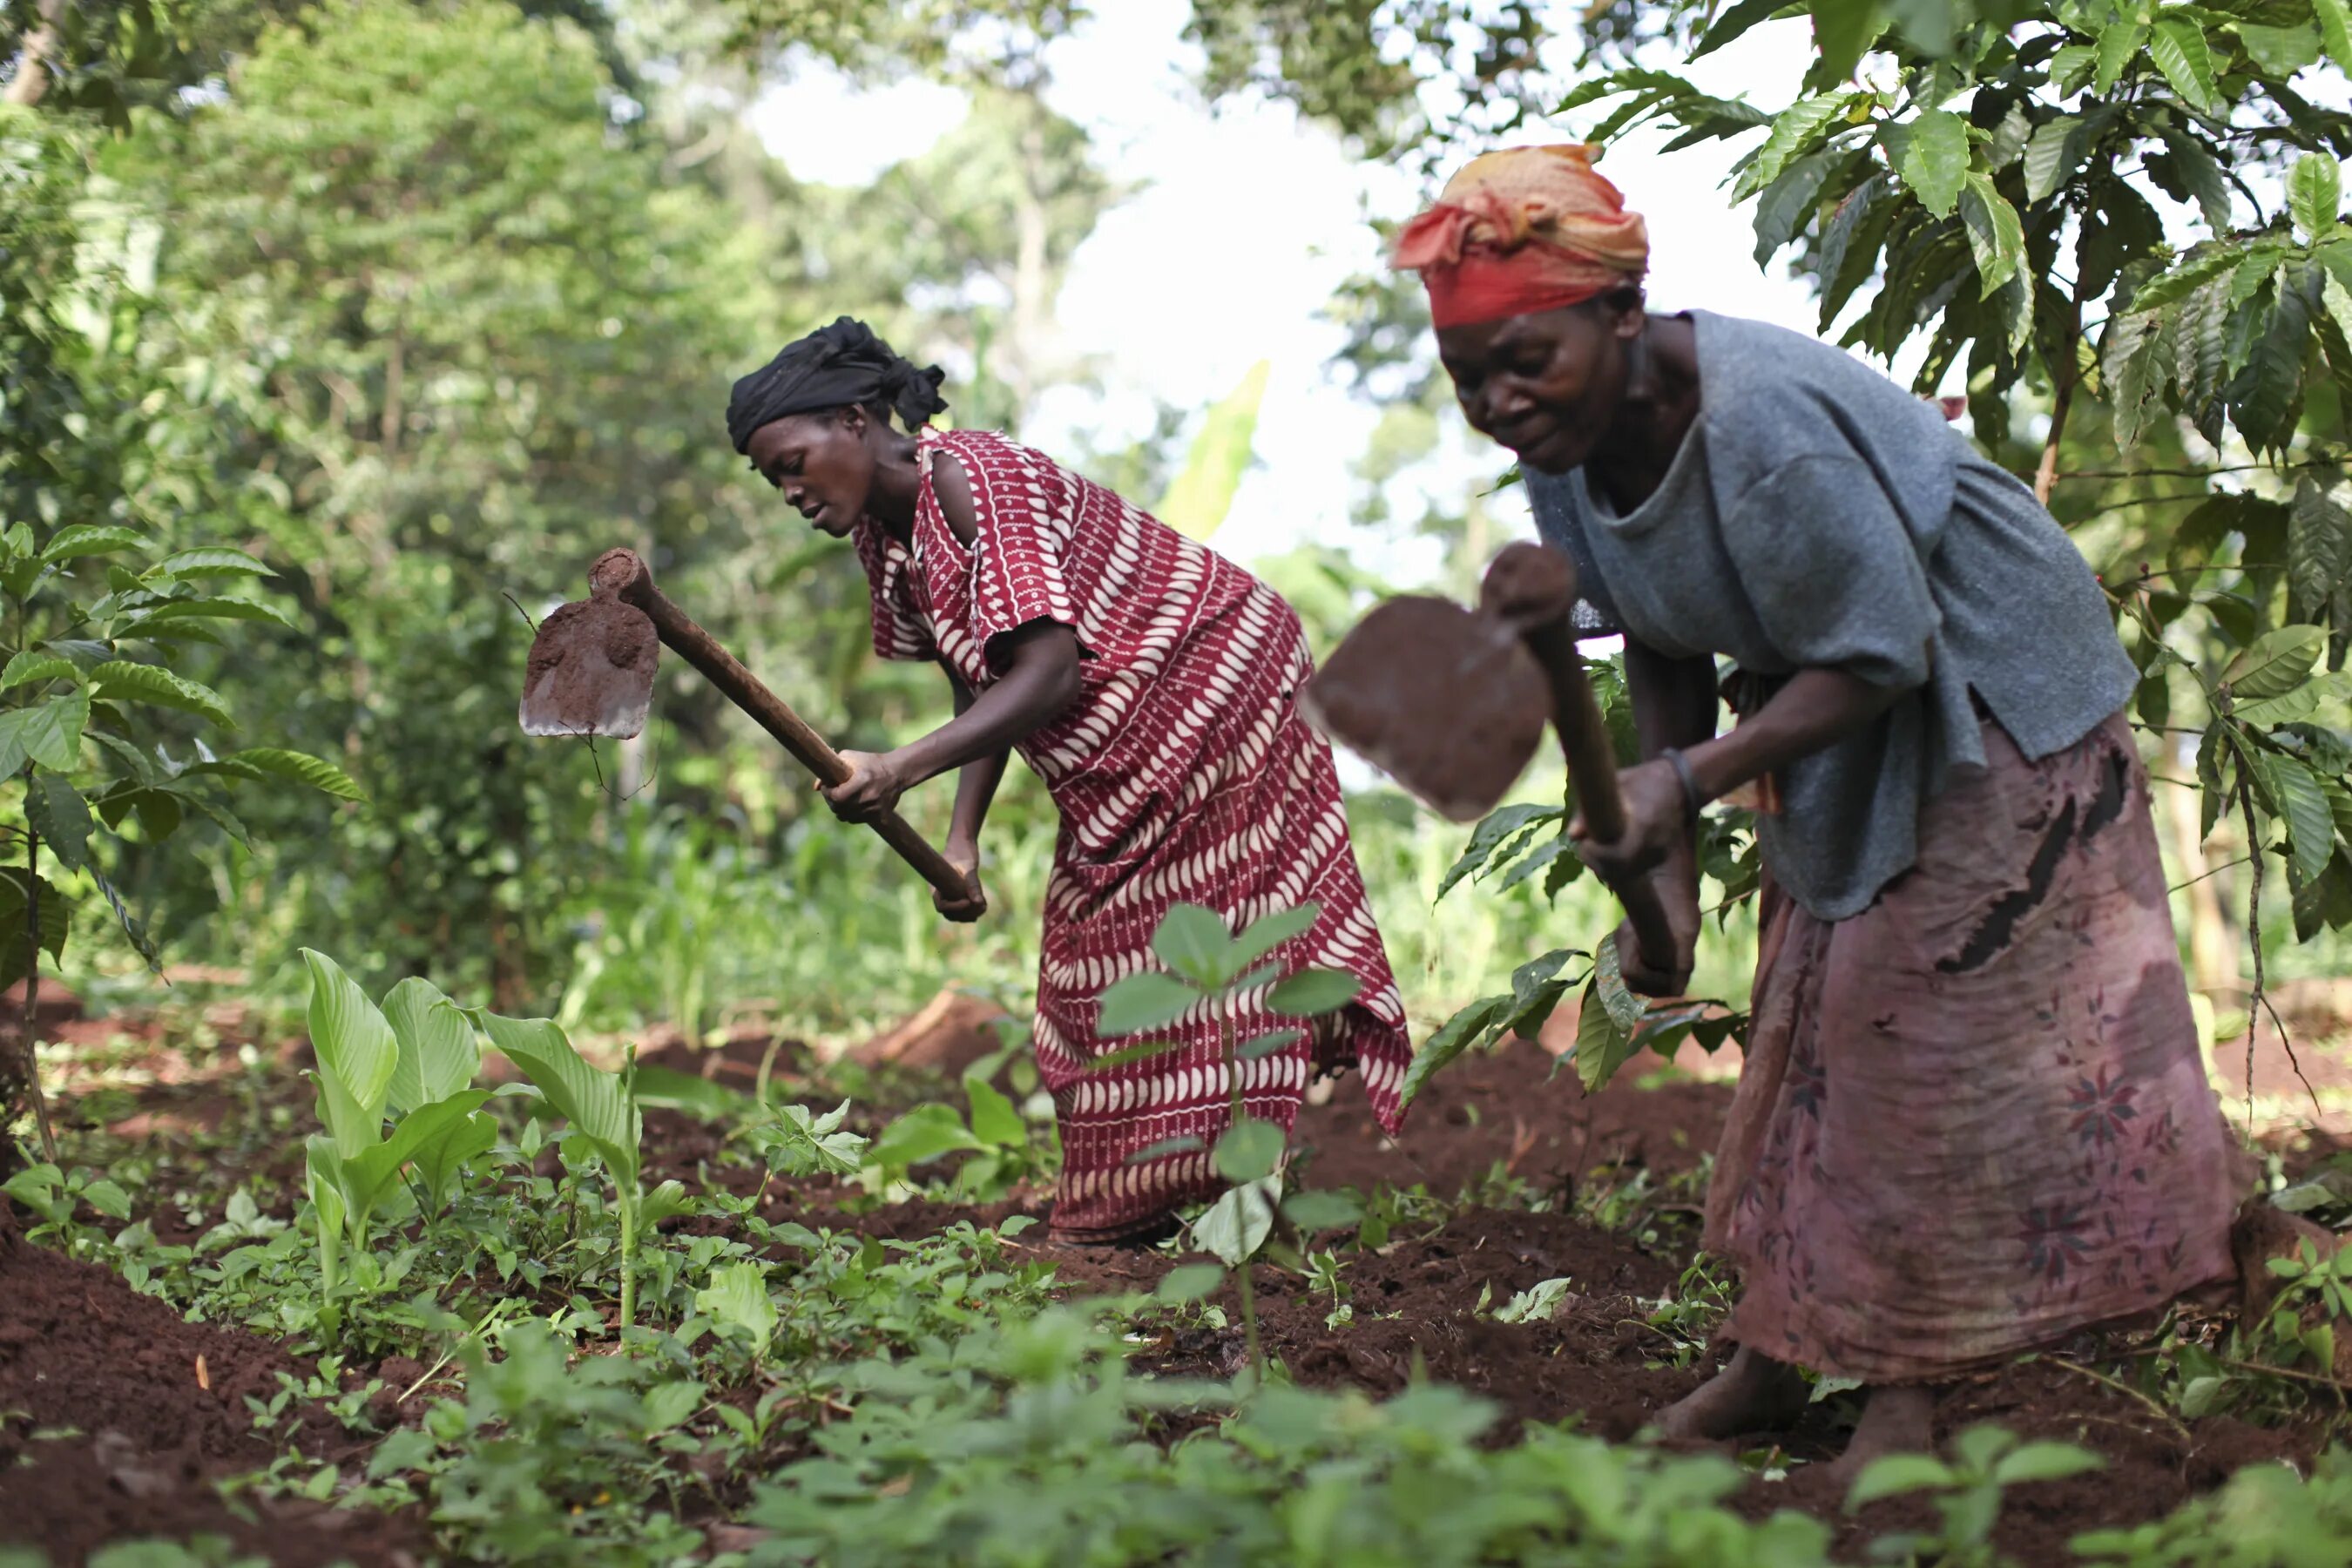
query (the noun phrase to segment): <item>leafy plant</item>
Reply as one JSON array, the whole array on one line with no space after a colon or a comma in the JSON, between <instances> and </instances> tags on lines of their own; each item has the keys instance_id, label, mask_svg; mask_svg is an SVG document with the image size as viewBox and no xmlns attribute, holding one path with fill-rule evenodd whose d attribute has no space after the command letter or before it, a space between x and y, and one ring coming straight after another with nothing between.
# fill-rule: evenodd
<instances>
[{"instance_id":1,"label":"leafy plant","mask_svg":"<svg viewBox=\"0 0 2352 1568\"><path fill-rule=\"evenodd\" d=\"M37 979L39 954L60 960L69 933L70 899L43 869L42 850L63 871L87 875L112 910L125 937L152 969L159 963L156 947L109 877L120 849L107 847L133 826L139 844L161 844L198 816L243 844L248 837L225 799L225 789L253 781L291 781L350 800L361 792L338 767L303 753L265 746L215 754L199 731L235 729L226 700L211 689L133 653L160 654L168 662L184 643L220 641L214 627L236 621L289 625L273 603L224 587L273 575L270 568L242 551L216 547L170 552L147 530L112 522L66 521L41 539L21 520L0 530L0 776L23 784L22 826L5 833L22 851L21 866L0 873L0 985ZM28 985L26 1037L0 1089L0 1115L7 1123L30 1108L50 1159L56 1147L30 1062L32 990Z\"/></svg>"},{"instance_id":2,"label":"leafy plant","mask_svg":"<svg viewBox=\"0 0 2352 1568\"><path fill-rule=\"evenodd\" d=\"M967 1071L961 1082L970 1109L969 1122L950 1105L935 1101L916 1108L887 1125L866 1150L865 1162L878 1186L906 1181L912 1168L959 1152L971 1156L957 1168L951 1190L959 1198L976 1203L996 1202L1023 1183L1035 1180L1050 1171L1049 1153L1039 1147L1024 1116L1006 1096L989 1082L985 1070Z\"/></svg>"},{"instance_id":3,"label":"leafy plant","mask_svg":"<svg viewBox=\"0 0 2352 1568\"><path fill-rule=\"evenodd\" d=\"M99 1255L105 1247L105 1236L78 1220L79 1210L85 1206L101 1217L128 1222L131 1211L130 1195L112 1179L79 1166L68 1173L53 1163L40 1163L19 1172L0 1185L0 1192L26 1205L38 1219L26 1233L30 1241L60 1246L68 1256L85 1258Z\"/></svg>"},{"instance_id":4,"label":"leafy plant","mask_svg":"<svg viewBox=\"0 0 2352 1568\"><path fill-rule=\"evenodd\" d=\"M413 1163L425 1183L421 1208L443 1205L467 1160L488 1149L496 1128L479 1110L490 1092L467 1089L478 1058L470 1029L453 1004L420 978L404 981L387 998L387 1011L380 1011L330 957L304 948L311 982L308 1025L317 1061L318 1116L328 1131L306 1141L307 1183L317 1234L322 1287L331 1307L341 1279L341 1247L346 1241L362 1254L368 1248L376 1211ZM385 1128L387 1108L404 1112L388 1136Z\"/></svg>"},{"instance_id":5,"label":"leafy plant","mask_svg":"<svg viewBox=\"0 0 2352 1568\"><path fill-rule=\"evenodd\" d=\"M1230 1095L1228 1124L1212 1150L1213 1167L1232 1185L1193 1224L1194 1240L1235 1272L1253 1367L1264 1369L1249 1262L1268 1241L1282 1200L1285 1130L1245 1115L1242 1065L1297 1044L1302 1031L1286 1027L1239 1041L1235 1018L1262 990L1264 1010L1302 1021L1336 1013L1354 1000L1361 982L1345 972L1304 967L1285 976L1280 963L1262 962L1312 927L1321 910L1312 903L1269 913L1235 935L1216 910L1180 902L1170 909L1154 932L1152 949L1167 970L1132 974L1111 985L1103 994L1097 1033L1106 1039L1149 1034L1202 1008L1219 1022L1223 1073ZM1334 1194L1299 1194L1284 1206L1303 1228L1337 1225ZM1181 1041L1148 1041L1094 1058L1090 1071L1166 1053ZM1141 1157L1160 1157L1201 1146L1193 1137L1155 1147Z\"/></svg>"},{"instance_id":6,"label":"leafy plant","mask_svg":"<svg viewBox=\"0 0 2352 1568\"><path fill-rule=\"evenodd\" d=\"M2063 1479L2101 1468L2104 1460L2074 1444L2025 1442L1997 1427L1977 1426L1954 1437L1950 1462L1925 1454L1894 1454L1874 1460L1856 1479L1846 1503L1850 1511L1890 1497L1923 1492L1928 1494L1941 1520L1941 1530L1880 1538L1874 1552L1885 1559L1923 1559L1957 1568L1994 1568L2001 1560L1991 1543L2005 1489L2015 1485Z\"/></svg>"},{"instance_id":7,"label":"leafy plant","mask_svg":"<svg viewBox=\"0 0 2352 1568\"><path fill-rule=\"evenodd\" d=\"M635 1050L631 1047L623 1068L616 1071L594 1068L579 1056L562 1029L550 1019L514 1019L481 1011L473 1015L495 1047L519 1067L551 1107L568 1122L571 1134L585 1142L603 1163L614 1184L619 1226L619 1328L625 1332L635 1324L635 1278L641 1226L676 1210L682 1198L680 1184L667 1182L651 1195L640 1191L640 1153L644 1121L631 1086Z\"/></svg>"}]
</instances>

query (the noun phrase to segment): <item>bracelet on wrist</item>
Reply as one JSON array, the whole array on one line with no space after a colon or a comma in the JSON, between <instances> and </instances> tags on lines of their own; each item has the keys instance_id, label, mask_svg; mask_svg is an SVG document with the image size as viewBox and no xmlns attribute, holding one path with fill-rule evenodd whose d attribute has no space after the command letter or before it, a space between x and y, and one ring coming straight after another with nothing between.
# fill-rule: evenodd
<instances>
[{"instance_id":1,"label":"bracelet on wrist","mask_svg":"<svg viewBox=\"0 0 2352 1568\"><path fill-rule=\"evenodd\" d=\"M1679 748L1666 747L1662 750L1661 756L1672 765L1683 791L1685 826L1696 826L1707 801L1698 783L1693 767L1687 757Z\"/></svg>"}]
</instances>

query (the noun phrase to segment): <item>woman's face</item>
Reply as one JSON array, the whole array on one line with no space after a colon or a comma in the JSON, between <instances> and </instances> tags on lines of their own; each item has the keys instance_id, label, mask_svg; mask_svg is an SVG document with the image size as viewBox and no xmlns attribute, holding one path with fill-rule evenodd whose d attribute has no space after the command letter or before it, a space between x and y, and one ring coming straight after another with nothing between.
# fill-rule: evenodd
<instances>
[{"instance_id":1,"label":"woman's face","mask_svg":"<svg viewBox=\"0 0 2352 1568\"><path fill-rule=\"evenodd\" d=\"M791 416L759 427L751 437L747 452L753 465L814 527L833 537L846 537L866 509L877 461L868 439L873 421L863 408L852 405L841 409Z\"/></svg>"},{"instance_id":2,"label":"woman's face","mask_svg":"<svg viewBox=\"0 0 2352 1568\"><path fill-rule=\"evenodd\" d=\"M1623 309L1598 300L1550 311L1439 329L1436 334L1443 363L1455 384L1458 399L1471 426L1513 451L1526 466L1549 474L1564 473L1583 464L1601 444L1615 416L1627 383L1627 343L1642 331L1645 316L1638 304Z\"/></svg>"}]
</instances>

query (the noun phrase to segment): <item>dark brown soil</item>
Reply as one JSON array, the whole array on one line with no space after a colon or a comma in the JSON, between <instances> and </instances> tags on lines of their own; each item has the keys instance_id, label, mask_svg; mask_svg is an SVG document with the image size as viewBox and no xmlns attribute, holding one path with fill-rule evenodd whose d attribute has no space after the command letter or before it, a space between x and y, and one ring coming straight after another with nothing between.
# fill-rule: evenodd
<instances>
[{"instance_id":1,"label":"dark brown soil","mask_svg":"<svg viewBox=\"0 0 2352 1568\"><path fill-rule=\"evenodd\" d=\"M1580 1179L1607 1166L1614 1176L1639 1166L1663 1177L1694 1170L1717 1145L1732 1090L1725 1082L1673 1081L1647 1089L1637 1087L1655 1058L1639 1058L1598 1095L1586 1093L1573 1068L1535 1044L1514 1040L1495 1053L1465 1057L1436 1077L1412 1107L1402 1136L1391 1142L1382 1134L1356 1080L1342 1079L1302 1110L1295 1142L1311 1154L1310 1179L1315 1185L1368 1190L1381 1181L1403 1187L1424 1182L1433 1195L1452 1199L1466 1185L1499 1172L1544 1191L1568 1192Z\"/></svg>"},{"instance_id":2,"label":"dark brown soil","mask_svg":"<svg viewBox=\"0 0 2352 1568\"><path fill-rule=\"evenodd\" d=\"M244 1399L275 1395L279 1372L306 1376L313 1370L257 1335L185 1321L161 1302L139 1294L116 1274L19 1241L12 1229L0 1229L0 1541L39 1545L59 1564L79 1563L99 1545L129 1535L218 1534L279 1564L406 1564L418 1560L422 1542L414 1526L377 1514L244 1496L225 1502L215 1484L224 1477L265 1468L276 1450L255 1428ZM324 1458L352 1446L331 1422L318 1416L299 1434L306 1451Z\"/></svg>"},{"instance_id":3,"label":"dark brown soil","mask_svg":"<svg viewBox=\"0 0 2352 1568\"><path fill-rule=\"evenodd\" d=\"M1440 1222L1400 1223L1379 1252L1341 1254L1349 1321L1331 1322L1337 1302L1286 1270L1263 1266L1253 1274L1265 1349L1304 1384L1390 1394L1423 1375L1480 1392L1505 1411L1498 1441L1528 1422L1570 1421L1612 1440L1630 1437L1713 1366L1649 1320L1683 1288L1699 1173L1718 1135L1732 1088L1637 1059L1602 1094L1591 1095L1538 1045L1518 1042L1458 1063L1434 1082L1395 1142L1380 1134L1354 1079L1343 1079L1302 1113L1297 1141L1308 1186L1425 1185L1441 1199L1470 1190L1482 1203ZM0 1427L0 1539L41 1539L69 1562L118 1533L218 1531L281 1562L394 1562L419 1539L415 1525L276 1505L244 1521L214 1494L215 1478L268 1464L272 1447L249 1432L241 1394L274 1391L276 1371L309 1371L266 1340L186 1323L105 1273L22 1247L0 1261L0 1412L25 1412ZM2063 1542L2083 1530L2158 1519L2245 1463L2310 1459L2319 1437L2213 1417L2182 1427L2138 1401L2044 1357L1961 1384L1941 1395L1939 1436L1981 1422L2087 1445L2107 1461L2097 1475L2017 1489L2000 1531L2002 1549L2027 1564L2066 1561ZM1734 1505L1758 1515L1792 1507L1829 1521L1853 1560L1873 1534L1931 1522L1924 1505L1898 1500L1848 1519L1822 1463L1842 1447L1853 1405L1843 1395L1816 1405L1792 1433L1755 1435L1737 1447L1776 1456ZM898 1240L1045 1212L1043 1192L980 1208L928 1200L873 1208L852 1189L768 1183L763 1216ZM955 1004L852 1056L862 1072L895 1092L908 1058L950 1075L996 1042L979 1010ZM1058 1246L1036 1225L1008 1243L1017 1257L1051 1263L1063 1288L1076 1293L1147 1292L1181 1258L1169 1249ZM646 1115L646 1174L709 1181L746 1195L761 1186L761 1172L732 1158L723 1128L671 1111ZM1140 1368L1179 1375L1229 1375L1246 1353L1232 1284L1211 1300L1227 1314L1222 1329L1199 1313L1172 1313L1137 1354ZM664 1051L661 1064L748 1089L766 1037L711 1052ZM1517 1293L1552 1278L1570 1282L1559 1310L1546 1321L1505 1324L1493 1315ZM1611 1191L1639 1191L1641 1220L1629 1230L1603 1230L1578 1215ZM316 1454L349 1440L323 1422L299 1437ZM775 1073L786 1082L813 1069L804 1054L779 1052ZM82 1435L31 1442L29 1428L66 1425ZM2090 1340L2060 1352L2095 1364L2102 1344ZM879 1100L859 1105L865 1131L888 1114ZM211 1391L194 1381L196 1355L205 1355Z\"/></svg>"}]
</instances>

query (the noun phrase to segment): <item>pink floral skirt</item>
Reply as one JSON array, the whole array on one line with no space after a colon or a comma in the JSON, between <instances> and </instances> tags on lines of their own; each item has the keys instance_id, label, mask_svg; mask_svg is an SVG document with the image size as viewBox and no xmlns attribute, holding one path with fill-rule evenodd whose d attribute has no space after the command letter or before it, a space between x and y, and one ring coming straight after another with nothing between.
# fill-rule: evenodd
<instances>
[{"instance_id":1,"label":"pink floral skirt","mask_svg":"<svg viewBox=\"0 0 2352 1568\"><path fill-rule=\"evenodd\" d=\"M2204 1071L2177 949L2143 770L2120 714L2063 752L2029 763L1996 722L1984 722L1985 771L1958 775L1922 812L1919 860L1861 914L1833 923L1812 918L1767 884L1750 1041L1707 1204L1706 1246L1739 1265L1745 1289L1724 1336L1786 1362L1871 1383L1924 1383L2154 1307L2233 1271L2227 1235L2246 1170Z\"/></svg>"}]
</instances>

